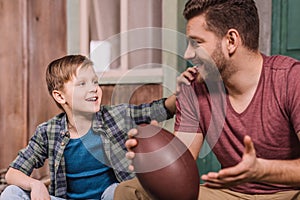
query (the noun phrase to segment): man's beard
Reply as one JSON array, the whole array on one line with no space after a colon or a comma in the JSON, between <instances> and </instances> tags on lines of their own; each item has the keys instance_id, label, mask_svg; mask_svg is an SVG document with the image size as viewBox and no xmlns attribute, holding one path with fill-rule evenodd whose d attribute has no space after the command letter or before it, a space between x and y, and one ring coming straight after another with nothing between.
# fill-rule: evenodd
<instances>
[{"instance_id":1,"label":"man's beard","mask_svg":"<svg viewBox=\"0 0 300 200\"><path fill-rule=\"evenodd\" d=\"M226 78L226 73L228 64L224 55L221 49L221 42L219 42L216 46L216 47L213 52L211 56L211 57L214 62L215 66L215 70L213 71L212 72L212 77L218 76L223 79ZM217 70L218 72L215 71Z\"/></svg>"},{"instance_id":2,"label":"man's beard","mask_svg":"<svg viewBox=\"0 0 300 200\"><path fill-rule=\"evenodd\" d=\"M200 77L197 79L200 81L220 81L223 76L224 73L226 68L226 64L227 62L223 53L222 52L221 47L221 43L218 43L215 48L210 57L204 54L199 54L203 52L198 52L198 57L197 62L198 66L198 70Z\"/></svg>"},{"instance_id":3,"label":"man's beard","mask_svg":"<svg viewBox=\"0 0 300 200\"><path fill-rule=\"evenodd\" d=\"M216 80L216 79L224 81L228 80L236 71L236 67L234 66L232 62L226 59L221 47L221 42L219 42L211 55L211 60L213 60L213 64L214 66L210 69L208 74L207 77L208 78L211 80Z\"/></svg>"}]
</instances>

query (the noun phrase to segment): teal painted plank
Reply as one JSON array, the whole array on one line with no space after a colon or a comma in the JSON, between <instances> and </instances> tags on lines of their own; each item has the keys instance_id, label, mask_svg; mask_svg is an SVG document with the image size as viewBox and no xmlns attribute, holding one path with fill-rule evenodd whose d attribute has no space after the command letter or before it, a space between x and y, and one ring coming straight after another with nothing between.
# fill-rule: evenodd
<instances>
[{"instance_id":1,"label":"teal painted plank","mask_svg":"<svg viewBox=\"0 0 300 200\"><path fill-rule=\"evenodd\" d=\"M272 29L271 48L271 54L278 54L280 53L281 35L281 0L273 0L272 3Z\"/></svg>"},{"instance_id":2,"label":"teal painted plank","mask_svg":"<svg viewBox=\"0 0 300 200\"><path fill-rule=\"evenodd\" d=\"M299 13L300 5L300 0L272 0L272 35L271 52L274 56L274 54L280 54L290 56L300 60L300 17Z\"/></svg>"},{"instance_id":3,"label":"teal painted plank","mask_svg":"<svg viewBox=\"0 0 300 200\"><path fill-rule=\"evenodd\" d=\"M199 172L200 177L202 176L200 175L206 174L209 172L216 172L220 170L221 168L221 166L218 160L215 155L211 150L209 146L205 141L202 147L201 152L197 160L197 164ZM203 182L200 178L200 183L204 183Z\"/></svg>"},{"instance_id":4,"label":"teal painted plank","mask_svg":"<svg viewBox=\"0 0 300 200\"><path fill-rule=\"evenodd\" d=\"M299 14L300 6L300 1L298 0L288 0L287 11L287 50L300 50L300 12Z\"/></svg>"}]
</instances>

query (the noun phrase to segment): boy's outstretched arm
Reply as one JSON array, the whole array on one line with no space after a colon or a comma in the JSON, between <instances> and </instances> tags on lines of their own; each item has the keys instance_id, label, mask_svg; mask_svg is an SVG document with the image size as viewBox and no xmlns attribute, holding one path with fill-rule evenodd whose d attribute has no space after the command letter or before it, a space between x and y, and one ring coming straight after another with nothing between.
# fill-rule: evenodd
<instances>
[{"instance_id":1,"label":"boy's outstretched arm","mask_svg":"<svg viewBox=\"0 0 300 200\"><path fill-rule=\"evenodd\" d=\"M172 116L173 115L176 113L176 95L174 94L170 96L166 99L165 104L166 110L167 108L169 112Z\"/></svg>"}]
</instances>

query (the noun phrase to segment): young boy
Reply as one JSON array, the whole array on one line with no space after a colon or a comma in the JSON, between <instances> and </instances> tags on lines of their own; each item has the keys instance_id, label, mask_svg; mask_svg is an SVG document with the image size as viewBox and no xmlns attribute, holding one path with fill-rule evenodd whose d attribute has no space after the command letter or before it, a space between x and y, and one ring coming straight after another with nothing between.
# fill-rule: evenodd
<instances>
[{"instance_id":1,"label":"young boy","mask_svg":"<svg viewBox=\"0 0 300 200\"><path fill-rule=\"evenodd\" d=\"M20 151L17 157L11 164L6 176L6 181L10 184L2 194L1 199L70 199L112 199L117 183L132 178L133 174L127 170L128 162L125 157L126 149L124 145L127 138L127 132L138 124L143 123L149 123L153 119L161 121L171 118L175 111L175 95L148 104L134 105L124 104L113 106L101 106L102 91L98 84L98 78L93 68L93 63L86 57L79 55L69 55L53 61L48 66L46 73L46 79L49 93L63 112L48 121L43 123L38 126L27 147ZM43 166L47 158L49 162L50 176L51 181L49 192L42 182L30 177L32 170Z\"/></svg>"}]
</instances>

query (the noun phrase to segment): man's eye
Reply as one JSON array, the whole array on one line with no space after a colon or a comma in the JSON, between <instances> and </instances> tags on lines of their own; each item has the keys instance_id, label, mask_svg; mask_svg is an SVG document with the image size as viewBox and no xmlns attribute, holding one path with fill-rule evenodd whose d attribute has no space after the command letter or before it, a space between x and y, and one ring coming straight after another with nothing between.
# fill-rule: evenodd
<instances>
[{"instance_id":1,"label":"man's eye","mask_svg":"<svg viewBox=\"0 0 300 200\"><path fill-rule=\"evenodd\" d=\"M196 42L198 41L192 39L191 41L190 39L191 46L196 47L198 47L200 44L200 42Z\"/></svg>"}]
</instances>

